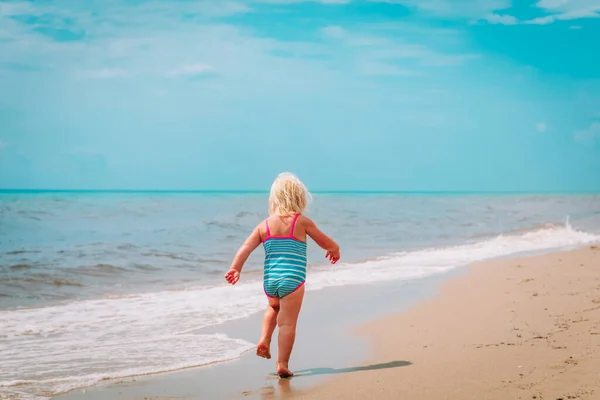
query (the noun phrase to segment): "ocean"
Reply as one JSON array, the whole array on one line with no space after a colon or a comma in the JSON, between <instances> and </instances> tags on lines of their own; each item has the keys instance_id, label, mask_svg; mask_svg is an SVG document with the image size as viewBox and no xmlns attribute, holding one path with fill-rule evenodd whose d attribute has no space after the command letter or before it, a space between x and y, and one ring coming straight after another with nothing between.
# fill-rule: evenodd
<instances>
[{"instance_id":1,"label":"ocean","mask_svg":"<svg viewBox=\"0 0 600 400\"><path fill-rule=\"evenodd\" d=\"M151 192L99 192L3 191L0 197L0 398L41 399L108 379L172 371L234 359L255 345L238 338L198 332L204 328L247 317L263 310L266 303L261 283L263 250L259 248L250 258L236 287L227 286L223 278L238 247L256 224L266 217L267 193ZM335 266L325 263L324 253L309 241L309 267L306 291L423 278L486 259L579 246L600 241L600 194L352 193L316 193L307 215L340 244L342 259Z\"/></svg>"}]
</instances>

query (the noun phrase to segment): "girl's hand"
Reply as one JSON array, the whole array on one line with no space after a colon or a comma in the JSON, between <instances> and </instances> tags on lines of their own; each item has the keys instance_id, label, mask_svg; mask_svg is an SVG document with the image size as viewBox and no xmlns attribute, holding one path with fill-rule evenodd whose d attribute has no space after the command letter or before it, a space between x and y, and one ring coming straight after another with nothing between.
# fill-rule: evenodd
<instances>
[{"instance_id":1,"label":"girl's hand","mask_svg":"<svg viewBox=\"0 0 600 400\"><path fill-rule=\"evenodd\" d=\"M234 285L238 282L240 277L240 273L238 270L234 269L230 269L225 275L225 280L226 278L227 282L233 285Z\"/></svg>"},{"instance_id":2,"label":"girl's hand","mask_svg":"<svg viewBox=\"0 0 600 400\"><path fill-rule=\"evenodd\" d=\"M332 264L335 264L340 258L340 251L338 250L334 251L327 251L325 257L329 259Z\"/></svg>"}]
</instances>

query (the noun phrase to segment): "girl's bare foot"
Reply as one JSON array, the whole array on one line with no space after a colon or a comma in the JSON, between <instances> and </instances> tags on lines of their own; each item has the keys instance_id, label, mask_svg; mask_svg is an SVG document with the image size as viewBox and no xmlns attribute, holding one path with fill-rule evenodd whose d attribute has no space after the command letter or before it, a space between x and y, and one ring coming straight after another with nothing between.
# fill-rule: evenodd
<instances>
[{"instance_id":1,"label":"girl's bare foot","mask_svg":"<svg viewBox=\"0 0 600 400\"><path fill-rule=\"evenodd\" d=\"M284 366L284 364L279 362L276 364L277 374L278 374L280 378L289 378L295 375L294 374L294 373L288 369L287 365Z\"/></svg>"},{"instance_id":2,"label":"girl's bare foot","mask_svg":"<svg viewBox=\"0 0 600 400\"><path fill-rule=\"evenodd\" d=\"M268 344L264 342L260 342L257 346L256 351L256 355L263 358L270 359L271 357L270 348L269 344Z\"/></svg>"}]
</instances>

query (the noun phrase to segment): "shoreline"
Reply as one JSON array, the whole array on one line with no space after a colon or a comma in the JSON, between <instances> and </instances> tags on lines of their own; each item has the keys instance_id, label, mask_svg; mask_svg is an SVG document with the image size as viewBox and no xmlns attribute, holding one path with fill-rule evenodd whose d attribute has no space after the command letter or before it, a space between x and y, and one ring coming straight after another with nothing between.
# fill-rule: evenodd
<instances>
[{"instance_id":1,"label":"shoreline","mask_svg":"<svg viewBox=\"0 0 600 400\"><path fill-rule=\"evenodd\" d=\"M253 349L233 360L171 372L111 380L50 397L54 400L118 400L141 399L153 400L170 399L270 399L282 392L305 390L322 383L333 374L352 368L361 368L371 349L370 343L363 337L350 333L356 326L396 312L405 310L432 296L445 281L464 272L462 267L447 272L419 279L386 283L354 286L351 291L345 286L307 292L300 317L295 345L290 364L294 371L305 371L301 379L283 382L274 377L276 345L272 347L273 359L265 360L256 356ZM262 316L262 311L249 317L202 329L197 333L208 334L221 333L254 343L258 341ZM380 304L375 309L372 304Z\"/></svg>"},{"instance_id":2,"label":"shoreline","mask_svg":"<svg viewBox=\"0 0 600 400\"><path fill-rule=\"evenodd\" d=\"M494 400L517 399L567 399L592 400L600 397L600 247L593 245L576 249L511 259L503 259L476 263L468 267L468 273L450 280L443 284L439 293L404 312L396 313L358 327L356 331L373 344L372 356L364 363L383 367L336 377L312 389L292 395L293 399L360 399L371 397L382 399L415 398L426 400L443 399L479 399Z\"/></svg>"},{"instance_id":3,"label":"shoreline","mask_svg":"<svg viewBox=\"0 0 600 400\"><path fill-rule=\"evenodd\" d=\"M312 292L306 297L291 365L299 375L291 380L279 380L273 378L274 359L265 361L255 356L252 350L232 361L167 373L111 381L83 389L77 389L52 398L59 400L99 399L151 399L156 400L174 397L184 399L222 398L273 399L285 395L305 399L336 398L337 383L357 379L371 379L370 374L392 373L403 374L405 370L416 367L413 360L403 358L391 359L375 345L391 338L375 334L379 331L390 331L390 326L380 325L383 321L417 313L424 306L444 300L447 290L458 282L469 281L491 269L486 267L501 266L493 271L503 271L502 266L548 257L558 257L563 254L578 253L591 247L587 246L579 249L531 255L521 255L517 258L505 257L478 263L426 278L403 282L358 286L349 291L343 287ZM255 343L259 332L261 313L245 319L206 329L201 333L223 333ZM351 398L352 393L342 390L339 398ZM354 308L351 312L341 311L349 302ZM235 382L228 381L228 376L236 376ZM403 335L405 330L398 329Z\"/></svg>"}]
</instances>

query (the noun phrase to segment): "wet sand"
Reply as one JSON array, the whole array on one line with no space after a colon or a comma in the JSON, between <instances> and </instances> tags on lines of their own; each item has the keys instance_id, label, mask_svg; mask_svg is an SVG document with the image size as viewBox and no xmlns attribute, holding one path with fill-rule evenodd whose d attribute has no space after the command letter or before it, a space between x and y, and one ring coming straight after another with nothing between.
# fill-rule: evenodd
<instances>
[{"instance_id":1,"label":"wet sand","mask_svg":"<svg viewBox=\"0 0 600 400\"><path fill-rule=\"evenodd\" d=\"M291 380L280 380L272 375L275 371L276 347L272 348L273 357L270 361L259 358L250 352L235 360L171 373L124 379L117 381L107 381L93 387L76 390L53 398L57 400L153 400L172 399L203 400L244 399L249 400L278 398L285 393L299 393L326 381L331 377L364 369L364 360L368 358L371 348L368 338L350 332L357 326L395 312L405 310L434 295L436 290L447 280L465 273L464 268L428 278L402 282L396 281L383 284L332 288L316 291L307 291L299 323L296 342L290 365L300 376ZM256 343L260 333L262 313L252 317L201 330L200 333L222 333Z\"/></svg>"},{"instance_id":2,"label":"wet sand","mask_svg":"<svg viewBox=\"0 0 600 400\"><path fill-rule=\"evenodd\" d=\"M483 399L487 400L528 399L554 400L563 399L600 400L600 247L591 246L581 249L518 259L490 261L471 266L467 275L448 281L443 287L440 294L402 313L388 316L360 328L359 332L374 344L373 355L365 365L377 365L381 367L347 374L335 378L312 390L294 395L293 399L449 399Z\"/></svg>"}]
</instances>

